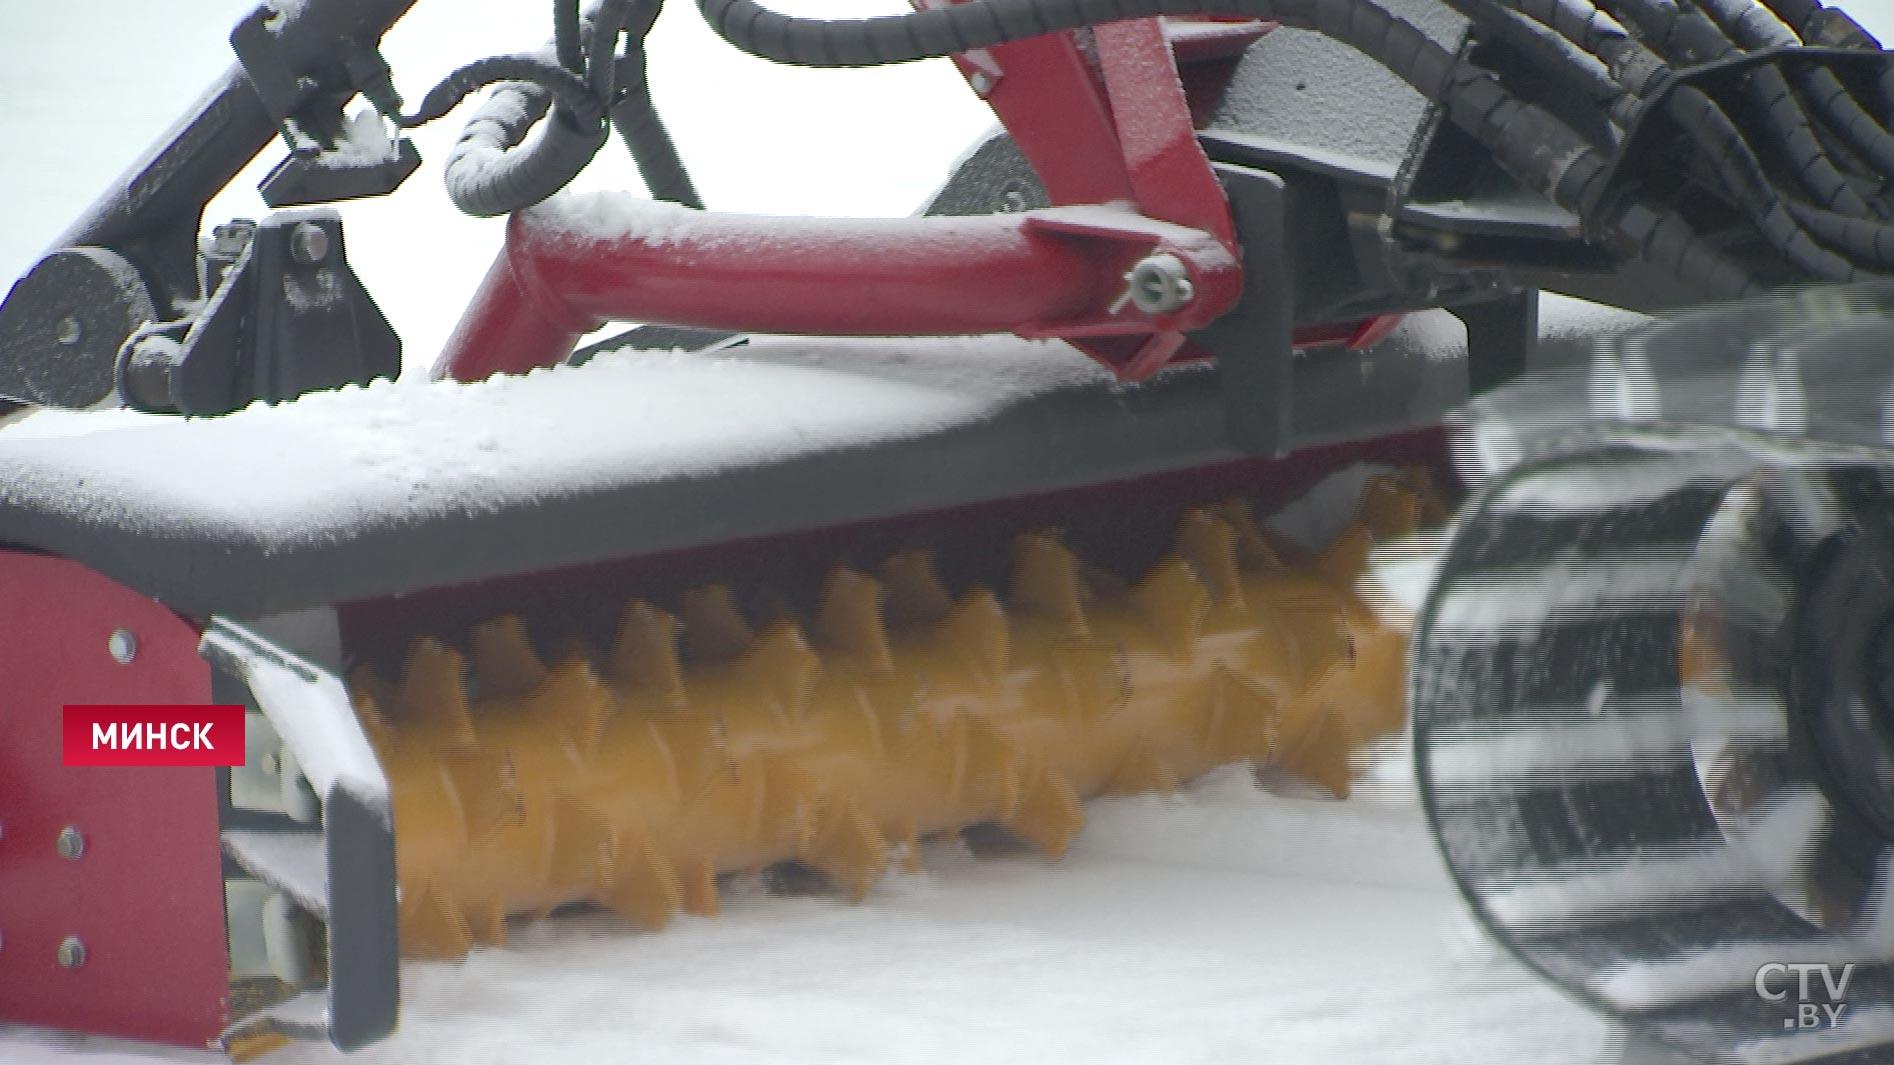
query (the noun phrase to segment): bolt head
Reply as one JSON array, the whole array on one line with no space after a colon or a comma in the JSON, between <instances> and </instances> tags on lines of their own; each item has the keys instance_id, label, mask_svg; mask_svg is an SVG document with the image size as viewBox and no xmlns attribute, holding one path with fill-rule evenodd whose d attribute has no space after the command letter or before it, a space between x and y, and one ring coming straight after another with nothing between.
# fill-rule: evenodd
<instances>
[{"instance_id":1,"label":"bolt head","mask_svg":"<svg viewBox=\"0 0 1894 1065\"><path fill-rule=\"evenodd\" d=\"M56 849L60 856L69 860L77 860L83 856L87 844L82 833L74 826L69 825L62 828L56 840Z\"/></svg>"},{"instance_id":2,"label":"bolt head","mask_svg":"<svg viewBox=\"0 0 1894 1065\"><path fill-rule=\"evenodd\" d=\"M1179 310L1194 298L1194 287L1185 264L1173 255L1159 253L1140 260L1126 276L1131 302L1142 312L1148 314L1164 314Z\"/></svg>"},{"instance_id":3,"label":"bolt head","mask_svg":"<svg viewBox=\"0 0 1894 1065\"><path fill-rule=\"evenodd\" d=\"M60 966L70 970L79 968L85 964L87 953L83 942L75 936L69 936L58 945L57 952L57 959Z\"/></svg>"},{"instance_id":4,"label":"bolt head","mask_svg":"<svg viewBox=\"0 0 1894 1065\"><path fill-rule=\"evenodd\" d=\"M994 79L985 72L976 71L969 78L970 85L975 93L983 97L992 91L994 84Z\"/></svg>"},{"instance_id":5,"label":"bolt head","mask_svg":"<svg viewBox=\"0 0 1894 1065\"><path fill-rule=\"evenodd\" d=\"M129 665L136 656L138 647L135 635L127 629L120 628L113 631L108 638L108 651L113 659L121 665Z\"/></svg>"},{"instance_id":6,"label":"bolt head","mask_svg":"<svg viewBox=\"0 0 1894 1065\"><path fill-rule=\"evenodd\" d=\"M55 326L55 338L58 344L65 347L74 347L80 344L84 337L83 323L75 316L69 315L60 319Z\"/></svg>"},{"instance_id":7,"label":"bolt head","mask_svg":"<svg viewBox=\"0 0 1894 1065\"><path fill-rule=\"evenodd\" d=\"M304 222L298 224L292 229L289 240L291 255L297 262L307 265L313 265L322 262L328 257L330 249L330 238L326 229L314 222Z\"/></svg>"}]
</instances>

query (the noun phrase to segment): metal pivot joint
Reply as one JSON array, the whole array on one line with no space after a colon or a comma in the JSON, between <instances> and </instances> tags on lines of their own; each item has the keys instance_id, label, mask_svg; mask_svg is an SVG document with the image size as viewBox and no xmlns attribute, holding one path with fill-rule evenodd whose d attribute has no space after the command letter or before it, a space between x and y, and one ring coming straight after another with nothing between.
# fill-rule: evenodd
<instances>
[{"instance_id":1,"label":"metal pivot joint","mask_svg":"<svg viewBox=\"0 0 1894 1065\"><path fill-rule=\"evenodd\" d=\"M118 351L114 371L119 392L130 405L147 411L198 414L221 414L256 400L281 401L312 391L395 376L399 368L401 342L346 261L340 217L331 210L285 213L257 223L220 227L202 251L203 272L210 295L200 313L186 319L140 328Z\"/></svg>"}]
</instances>

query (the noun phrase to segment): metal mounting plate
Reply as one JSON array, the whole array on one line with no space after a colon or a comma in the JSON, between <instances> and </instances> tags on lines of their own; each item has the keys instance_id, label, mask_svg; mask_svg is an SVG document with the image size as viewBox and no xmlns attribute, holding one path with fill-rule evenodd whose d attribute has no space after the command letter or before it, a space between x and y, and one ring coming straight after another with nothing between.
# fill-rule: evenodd
<instances>
[{"instance_id":1,"label":"metal mounting plate","mask_svg":"<svg viewBox=\"0 0 1894 1065\"><path fill-rule=\"evenodd\" d=\"M8 623L0 647L0 676L7 677L7 706L0 714L0 995L0 1020L194 1047L212 1046L228 1020L229 998L215 771L211 768L65 767L60 762L63 704L209 703L211 671L197 653L196 629L162 606L73 562L37 554L0 552L0 598ZM114 660L107 643L118 628L132 633L137 651L126 664ZM84 838L78 858L62 857L55 842L68 825ZM62 966L59 948L70 936L84 945L83 964Z\"/></svg>"}]
</instances>

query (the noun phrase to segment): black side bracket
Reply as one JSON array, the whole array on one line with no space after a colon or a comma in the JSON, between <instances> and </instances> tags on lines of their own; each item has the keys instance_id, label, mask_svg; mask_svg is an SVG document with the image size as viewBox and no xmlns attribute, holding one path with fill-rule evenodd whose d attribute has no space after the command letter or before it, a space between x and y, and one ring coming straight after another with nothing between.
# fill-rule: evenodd
<instances>
[{"instance_id":1,"label":"black side bracket","mask_svg":"<svg viewBox=\"0 0 1894 1065\"><path fill-rule=\"evenodd\" d=\"M311 392L398 374L401 342L347 262L340 216L331 209L276 214L258 224L241 222L219 227L201 252L204 287L211 295L197 316L140 328L120 348L114 369L118 392L128 404L147 411L199 415L227 413L255 400L277 402Z\"/></svg>"},{"instance_id":2,"label":"black side bracket","mask_svg":"<svg viewBox=\"0 0 1894 1065\"><path fill-rule=\"evenodd\" d=\"M227 877L262 886L271 899L256 907L230 906L233 939L261 940L271 987L255 1011L239 1016L225 1036L227 1046L256 1035L325 1040L344 1050L357 1049L388 1035L395 1027L399 1005L398 907L392 803L387 780L358 722L343 683L334 674L228 619L213 618L204 633L199 651L224 677L242 686L250 714L246 726L247 752L254 732L269 739L262 752L286 785L273 809L235 808L227 784L223 833ZM304 936L299 926L315 924L318 933Z\"/></svg>"},{"instance_id":3,"label":"black side bracket","mask_svg":"<svg viewBox=\"0 0 1894 1065\"><path fill-rule=\"evenodd\" d=\"M1191 337L1214 356L1219 368L1224 428L1229 444L1247 454L1281 457L1325 434L1310 418L1310 403L1333 405L1338 388L1359 393L1358 402L1392 403L1391 412L1399 410L1404 397L1383 395L1371 401L1358 385L1352 386L1295 349L1295 328L1306 314L1326 322L1339 302L1366 316L1446 304L1468 331L1467 385L1474 394L1510 380L1525 370L1538 334L1538 292L1532 288L1506 287L1500 277L1479 275L1443 278L1460 282L1421 290L1376 290L1347 269L1348 248L1342 234L1318 224L1335 210L1318 185L1269 170L1232 163L1211 163L1223 186L1243 249L1244 287L1237 307ZM1368 353L1353 353L1365 373L1373 370Z\"/></svg>"},{"instance_id":4,"label":"black side bracket","mask_svg":"<svg viewBox=\"0 0 1894 1065\"><path fill-rule=\"evenodd\" d=\"M1214 355L1220 371L1224 427L1230 443L1244 453L1271 456L1285 455L1293 445L1293 352L1297 269L1288 223L1293 199L1292 189L1279 175L1254 168L1212 163L1227 195L1236 230L1243 236L1244 289L1237 307L1191 337Z\"/></svg>"},{"instance_id":5,"label":"black side bracket","mask_svg":"<svg viewBox=\"0 0 1894 1065\"><path fill-rule=\"evenodd\" d=\"M1462 322L1467 331L1467 366L1469 394L1478 395L1508 382L1524 373L1539 335L1539 292L1534 289L1526 289L1491 300L1450 306L1446 309Z\"/></svg>"}]
</instances>

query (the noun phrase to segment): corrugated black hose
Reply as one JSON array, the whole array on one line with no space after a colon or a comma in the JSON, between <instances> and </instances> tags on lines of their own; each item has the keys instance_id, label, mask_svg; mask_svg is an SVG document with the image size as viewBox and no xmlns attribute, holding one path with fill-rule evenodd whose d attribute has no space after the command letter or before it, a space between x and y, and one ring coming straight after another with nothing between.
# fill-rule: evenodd
<instances>
[{"instance_id":1,"label":"corrugated black hose","mask_svg":"<svg viewBox=\"0 0 1894 1065\"><path fill-rule=\"evenodd\" d=\"M1870 209L1822 149L1780 72L1772 66L1761 68L1745 89L1756 106L1766 113L1765 124L1775 147L1789 158L1785 168L1803 176L1805 184L1850 212L1844 216L1826 208L1799 204L1774 186L1759 154L1719 104L1696 90L1674 91L1664 100L1666 111L1696 143L1730 202L1748 214L1760 234L1793 266L1815 277L1837 281L1858 276L1857 265L1821 246L1825 243L1857 257L1866 244L1860 227L1834 224L1865 215ZM1654 93L1668 82L1673 70L1667 57L1672 56L1686 65L1733 56L1737 48L1715 20L1669 0L1599 0L1598 7L1586 13L1561 0L1494 0L1541 23L1606 63L1625 89L1636 97ZM1742 0L1732 0L1724 13L1740 22ZM1884 265L1876 254L1864 257L1873 266ZM1626 24L1639 33L1641 41L1626 34ZM1824 215L1814 220L1801 208Z\"/></svg>"},{"instance_id":2,"label":"corrugated black hose","mask_svg":"<svg viewBox=\"0 0 1894 1065\"><path fill-rule=\"evenodd\" d=\"M561 63L538 56L503 56L480 60L456 70L428 93L417 112L397 119L404 128L441 118L477 89L500 84L469 121L443 169L448 197L465 213L479 217L499 216L539 202L559 191L589 163L610 134L606 102L615 92L616 65L612 58L631 0L603 0L593 17L592 38L602 38L603 62L590 63L582 52L581 73L574 73ZM543 121L553 104L558 108L550 121ZM539 133L524 144L536 125ZM555 54L563 47L556 39Z\"/></svg>"},{"instance_id":3,"label":"corrugated black hose","mask_svg":"<svg viewBox=\"0 0 1894 1065\"><path fill-rule=\"evenodd\" d=\"M650 195L655 199L672 202L700 210L705 206L650 97L643 49L628 47L620 61L620 77L625 93L612 112L612 120L635 163Z\"/></svg>"},{"instance_id":4,"label":"corrugated black hose","mask_svg":"<svg viewBox=\"0 0 1894 1065\"><path fill-rule=\"evenodd\" d=\"M573 74L583 76L585 69L585 61L581 36L581 13L579 0L554 0L554 34L555 56L560 65Z\"/></svg>"},{"instance_id":5,"label":"corrugated black hose","mask_svg":"<svg viewBox=\"0 0 1894 1065\"><path fill-rule=\"evenodd\" d=\"M1586 99L1599 114L1600 119L1614 127L1613 140L1637 113L1638 99L1614 79L1601 59L1579 47L1563 34L1528 16L1502 0L1448 0L1454 8L1526 57L1526 61L1536 70ZM1604 149L1613 146L1594 135L1590 139Z\"/></svg>"},{"instance_id":6,"label":"corrugated black hose","mask_svg":"<svg viewBox=\"0 0 1894 1065\"><path fill-rule=\"evenodd\" d=\"M1762 117L1764 128L1779 153L1779 160L1823 209L1853 217L1865 217L1871 212L1868 204L1851 183L1816 134L1813 120L1781 69L1771 62L1752 69L1742 88L1750 104ZM1756 17L1774 18L1748 0L1700 0L1707 25L1722 38L1718 58L1767 47L1770 39Z\"/></svg>"}]
</instances>

